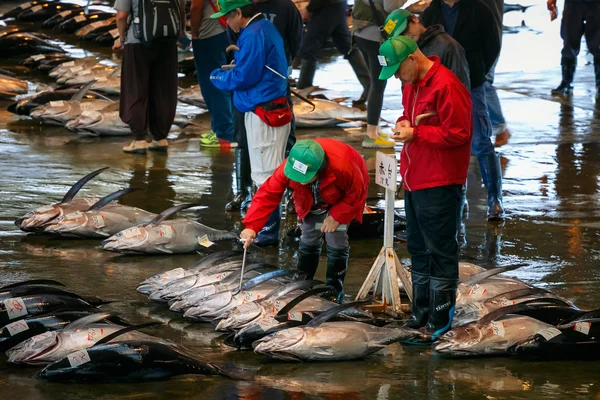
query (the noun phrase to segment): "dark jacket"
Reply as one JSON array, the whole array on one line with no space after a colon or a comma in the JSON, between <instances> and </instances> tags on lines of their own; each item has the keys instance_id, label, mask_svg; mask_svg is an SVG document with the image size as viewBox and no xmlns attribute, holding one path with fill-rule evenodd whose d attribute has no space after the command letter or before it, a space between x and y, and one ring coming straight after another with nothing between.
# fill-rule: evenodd
<instances>
[{"instance_id":1,"label":"dark jacket","mask_svg":"<svg viewBox=\"0 0 600 400\"><path fill-rule=\"evenodd\" d=\"M436 56L440 58L441 64L453 72L465 86L470 91L469 66L465 57L465 52L461 45L448 34L445 31L443 25L431 25L421 36L417 44L425 56Z\"/></svg>"},{"instance_id":2,"label":"dark jacket","mask_svg":"<svg viewBox=\"0 0 600 400\"><path fill-rule=\"evenodd\" d=\"M463 47L469 67L471 87L478 88L486 81L485 77L493 65L500 52L500 40L496 20L488 6L479 0L461 0L454 5L459 8L457 20L452 37ZM442 11L442 0L433 0L431 4L424 12L422 16L422 24L427 27L437 24L445 26Z\"/></svg>"},{"instance_id":3,"label":"dark jacket","mask_svg":"<svg viewBox=\"0 0 600 400\"><path fill-rule=\"evenodd\" d=\"M314 13L319 11L332 5L334 5L340 3L344 3L347 1L345 0L311 0L308 6L307 5L307 9L310 13Z\"/></svg>"},{"instance_id":4,"label":"dark jacket","mask_svg":"<svg viewBox=\"0 0 600 400\"><path fill-rule=\"evenodd\" d=\"M298 54L302 38L303 30L302 18L298 9L295 5L292 0L267 0L253 2L259 11L271 22L272 22L280 33L283 39L288 63L288 67L292 65L292 61Z\"/></svg>"}]
</instances>

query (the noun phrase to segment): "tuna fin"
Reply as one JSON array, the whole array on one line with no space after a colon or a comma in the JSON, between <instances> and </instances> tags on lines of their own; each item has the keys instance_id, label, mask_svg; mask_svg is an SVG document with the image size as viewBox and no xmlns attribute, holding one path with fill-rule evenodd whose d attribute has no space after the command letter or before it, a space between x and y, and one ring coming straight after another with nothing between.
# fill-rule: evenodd
<instances>
[{"instance_id":1,"label":"tuna fin","mask_svg":"<svg viewBox=\"0 0 600 400\"><path fill-rule=\"evenodd\" d=\"M295 290L302 290L310 288L319 285L324 284L324 282L315 280L300 280L288 283L277 288L272 291L264 297L264 300L272 299L276 299L289 293Z\"/></svg>"},{"instance_id":2,"label":"tuna fin","mask_svg":"<svg viewBox=\"0 0 600 400\"><path fill-rule=\"evenodd\" d=\"M101 199L96 203L90 207L87 211L95 211L99 210L103 207L109 203L126 194L127 194L140 189L134 188L127 188L110 194L106 196Z\"/></svg>"},{"instance_id":3,"label":"tuna fin","mask_svg":"<svg viewBox=\"0 0 600 400\"><path fill-rule=\"evenodd\" d=\"M476 274L472 276L469 280L467 280L464 284L471 286L491 277L501 273L511 271L521 267L529 265L525 263L522 263L513 265L510 266L493 268Z\"/></svg>"},{"instance_id":4,"label":"tuna fin","mask_svg":"<svg viewBox=\"0 0 600 400\"><path fill-rule=\"evenodd\" d=\"M112 313L97 313L87 316L86 316L72 322L63 328L63 332L72 332L82 328L90 324L104 320L111 317L116 315Z\"/></svg>"},{"instance_id":5,"label":"tuna fin","mask_svg":"<svg viewBox=\"0 0 600 400\"><path fill-rule=\"evenodd\" d=\"M248 370L238 366L230 365L223 365L209 364L213 367L221 374L227 377L238 380L249 381L254 380L256 373L253 371Z\"/></svg>"},{"instance_id":6,"label":"tuna fin","mask_svg":"<svg viewBox=\"0 0 600 400\"><path fill-rule=\"evenodd\" d=\"M70 100L73 101L81 101L96 81L97 80L92 80L84 85L72 96Z\"/></svg>"},{"instance_id":7,"label":"tuna fin","mask_svg":"<svg viewBox=\"0 0 600 400\"><path fill-rule=\"evenodd\" d=\"M4 69L0 69L0 75L2 75L10 77L16 78L16 74L10 71Z\"/></svg>"},{"instance_id":8,"label":"tuna fin","mask_svg":"<svg viewBox=\"0 0 600 400\"><path fill-rule=\"evenodd\" d=\"M75 295L83 300L93 306L98 306L115 302L114 300L104 300L96 296L91 296L79 295Z\"/></svg>"},{"instance_id":9,"label":"tuna fin","mask_svg":"<svg viewBox=\"0 0 600 400\"><path fill-rule=\"evenodd\" d=\"M152 220L144 226L155 226L159 224L172 215L182 210L194 207L198 207L202 204L195 204L184 204L172 207L168 209L163 211L159 214Z\"/></svg>"},{"instance_id":10,"label":"tuna fin","mask_svg":"<svg viewBox=\"0 0 600 400\"><path fill-rule=\"evenodd\" d=\"M504 293L498 295L485 301L492 301L504 298L508 300L512 300L531 295L544 294L551 293L544 289L532 287L528 287L526 288L522 288L514 290Z\"/></svg>"},{"instance_id":11,"label":"tuna fin","mask_svg":"<svg viewBox=\"0 0 600 400\"><path fill-rule=\"evenodd\" d=\"M126 327L115 332L103 338L97 342L92 347L98 346L107 343L116 338L126 333L137 330L149 327L163 325L163 322L151 322L147 323Z\"/></svg>"},{"instance_id":12,"label":"tuna fin","mask_svg":"<svg viewBox=\"0 0 600 400\"><path fill-rule=\"evenodd\" d=\"M60 286L65 287L65 285L55 280L37 279L39 280L29 280L15 283L7 285L0 287L0 289L7 289L24 286L35 285L47 285Z\"/></svg>"},{"instance_id":13,"label":"tuna fin","mask_svg":"<svg viewBox=\"0 0 600 400\"><path fill-rule=\"evenodd\" d=\"M340 305L333 308L322 313L307 323L306 327L317 327L323 323L327 321L339 313L347 309L354 307L363 305L368 303L365 301L358 302L353 302Z\"/></svg>"},{"instance_id":14,"label":"tuna fin","mask_svg":"<svg viewBox=\"0 0 600 400\"><path fill-rule=\"evenodd\" d=\"M577 321L591 319L596 318L600 318L600 308L595 310L588 311L568 321L565 321L560 324L564 325Z\"/></svg>"},{"instance_id":15,"label":"tuna fin","mask_svg":"<svg viewBox=\"0 0 600 400\"><path fill-rule=\"evenodd\" d=\"M287 275L294 271L288 270L276 270L262 274L243 283L240 290L237 290L233 293L236 294L242 291L247 290L252 288L271 279L282 276Z\"/></svg>"},{"instance_id":16,"label":"tuna fin","mask_svg":"<svg viewBox=\"0 0 600 400\"><path fill-rule=\"evenodd\" d=\"M61 204L70 204L75 196L84 185L89 181L110 167L104 167L86 175L74 184L65 195L60 203Z\"/></svg>"},{"instance_id":17,"label":"tuna fin","mask_svg":"<svg viewBox=\"0 0 600 400\"><path fill-rule=\"evenodd\" d=\"M552 298L542 298L540 299L531 299L515 305L500 308L493 311L478 320L477 323L482 325L487 324L502 318L510 314L518 314L521 312L532 309L531 304L534 303L539 303L547 305L552 305L569 306L564 300Z\"/></svg>"},{"instance_id":18,"label":"tuna fin","mask_svg":"<svg viewBox=\"0 0 600 400\"><path fill-rule=\"evenodd\" d=\"M281 309L274 318L275 319L280 322L286 322L288 319L288 313L297 305L304 300L315 295L325 292L330 290L330 288L324 287L315 288L308 291L300 295L292 300Z\"/></svg>"}]
</instances>

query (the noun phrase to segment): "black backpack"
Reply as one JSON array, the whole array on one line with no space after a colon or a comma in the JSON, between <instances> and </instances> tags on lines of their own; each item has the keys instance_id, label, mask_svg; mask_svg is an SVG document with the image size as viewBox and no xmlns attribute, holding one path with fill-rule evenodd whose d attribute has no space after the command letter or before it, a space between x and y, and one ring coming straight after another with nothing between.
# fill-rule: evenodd
<instances>
[{"instance_id":1,"label":"black backpack","mask_svg":"<svg viewBox=\"0 0 600 400\"><path fill-rule=\"evenodd\" d=\"M182 21L181 20L181 10L179 0L138 0L138 5L139 21L134 28L135 36L140 42L148 47L159 47L176 44L181 32Z\"/></svg>"}]
</instances>

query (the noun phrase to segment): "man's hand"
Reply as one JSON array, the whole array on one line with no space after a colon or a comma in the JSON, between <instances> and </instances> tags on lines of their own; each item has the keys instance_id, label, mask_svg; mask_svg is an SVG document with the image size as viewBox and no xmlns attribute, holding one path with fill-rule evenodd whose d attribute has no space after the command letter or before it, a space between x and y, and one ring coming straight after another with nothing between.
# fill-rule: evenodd
<instances>
[{"instance_id":1,"label":"man's hand","mask_svg":"<svg viewBox=\"0 0 600 400\"><path fill-rule=\"evenodd\" d=\"M303 9L299 9L300 13L301 16L303 21L307 21L309 20L311 15L307 8L301 8Z\"/></svg>"},{"instance_id":2,"label":"man's hand","mask_svg":"<svg viewBox=\"0 0 600 400\"><path fill-rule=\"evenodd\" d=\"M228 53L232 51L238 51L241 49L237 46L232 44L233 45L229 45L225 50L227 54Z\"/></svg>"},{"instance_id":3,"label":"man's hand","mask_svg":"<svg viewBox=\"0 0 600 400\"><path fill-rule=\"evenodd\" d=\"M553 21L557 18L558 10L556 6L556 0L548 0L547 3L547 8L550 12L550 16L552 22Z\"/></svg>"},{"instance_id":4,"label":"man's hand","mask_svg":"<svg viewBox=\"0 0 600 400\"><path fill-rule=\"evenodd\" d=\"M323 224L321 228L321 232L327 233L331 233L336 231L336 230L340 224L336 221L331 216L327 216L323 222Z\"/></svg>"},{"instance_id":5,"label":"man's hand","mask_svg":"<svg viewBox=\"0 0 600 400\"><path fill-rule=\"evenodd\" d=\"M402 120L398 122L397 121L394 131L399 131L401 127L402 128L407 128L412 126L408 120Z\"/></svg>"},{"instance_id":6,"label":"man's hand","mask_svg":"<svg viewBox=\"0 0 600 400\"><path fill-rule=\"evenodd\" d=\"M412 127L400 127L402 128L393 130L394 134L390 135L389 138L402 143L407 143L413 140L414 130Z\"/></svg>"},{"instance_id":7,"label":"man's hand","mask_svg":"<svg viewBox=\"0 0 600 400\"><path fill-rule=\"evenodd\" d=\"M253 230L249 229L245 229L241 232L240 236L240 240L244 241L244 248L248 248L252 243L256 236L256 232Z\"/></svg>"},{"instance_id":8,"label":"man's hand","mask_svg":"<svg viewBox=\"0 0 600 400\"><path fill-rule=\"evenodd\" d=\"M117 38L114 42L113 46L112 48L113 52L119 52L123 50L123 44L120 39L121 38Z\"/></svg>"}]
</instances>

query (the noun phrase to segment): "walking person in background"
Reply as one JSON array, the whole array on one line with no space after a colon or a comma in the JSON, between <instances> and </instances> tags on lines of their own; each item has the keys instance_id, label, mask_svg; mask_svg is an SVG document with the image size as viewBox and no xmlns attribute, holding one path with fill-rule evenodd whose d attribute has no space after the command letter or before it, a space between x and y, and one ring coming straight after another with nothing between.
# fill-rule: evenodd
<instances>
[{"instance_id":1,"label":"walking person in background","mask_svg":"<svg viewBox=\"0 0 600 400\"><path fill-rule=\"evenodd\" d=\"M123 148L123 152L145 154L148 150L159 151L167 151L168 147L167 137L176 114L178 83L177 41L166 41L156 45L143 45L133 30L137 25L139 30L139 17L138 2L134 0L116 0L114 7L117 11L117 25L119 36L114 42L113 51L124 51L121 73L120 117L130 128L135 140ZM182 34L185 30L184 0L179 0L180 22L179 33ZM146 138L149 130L153 138L149 146Z\"/></svg>"},{"instance_id":2,"label":"walking person in background","mask_svg":"<svg viewBox=\"0 0 600 400\"><path fill-rule=\"evenodd\" d=\"M435 24L443 25L444 29L464 48L466 58L469 65L473 122L472 154L477 157L483 182L487 190L487 220L492 221L502 220L504 216L504 210L502 202L502 178L499 158L495 151L491 138L492 130L485 95L486 74L490 71L499 54L500 46L497 24L492 12L489 7L479 0L433 0L431 4L423 13L421 21L426 28Z\"/></svg>"},{"instance_id":3,"label":"walking person in background","mask_svg":"<svg viewBox=\"0 0 600 400\"><path fill-rule=\"evenodd\" d=\"M404 83L402 99L404 112L397 122L392 138L404 144L400 161L405 197L407 242L412 264L412 314L405 326L414 329L421 328L425 341L430 343L450 328L454 313L458 280L458 258L459 250L457 238L461 208L461 190L466 181L470 157L472 125L471 102L469 92L453 73L442 65L438 57L427 57L419 50L415 41L405 36L396 36L387 40L380 48L382 71L379 79L388 79L394 76Z\"/></svg>"},{"instance_id":4,"label":"walking person in background","mask_svg":"<svg viewBox=\"0 0 600 400\"><path fill-rule=\"evenodd\" d=\"M363 56L369 69L370 79L370 86L367 99L367 136L362 143L363 148L394 148L395 142L379 132L379 125L385 89L387 81L378 79L381 69L378 59L379 48L388 34L381 30L384 26L385 19L391 12L400 8L405 4L407 0L357 0L354 4L352 14L352 29L353 39Z\"/></svg>"},{"instance_id":5,"label":"walking person in background","mask_svg":"<svg viewBox=\"0 0 600 400\"><path fill-rule=\"evenodd\" d=\"M192 0L190 15L194 59L199 86L211 117L211 131L201 137L200 146L211 148L228 148L235 147L232 108L231 92L219 90L210 82L210 73L227 63L225 50L228 45L224 19L211 19L210 15L217 11L216 0Z\"/></svg>"},{"instance_id":6,"label":"walking person in background","mask_svg":"<svg viewBox=\"0 0 600 400\"><path fill-rule=\"evenodd\" d=\"M580 50L582 36L585 34L586 43L590 51L594 57L594 64L596 91L596 99L600 98L600 0L565 0L563 15L561 23L561 37L563 40L562 59L561 57L562 80L558 87L552 90L552 94L568 94L572 92L572 85L577 64L577 60ZM556 6L556 0L547 0L547 7L551 14L551 21L556 19L558 15L558 10Z\"/></svg>"},{"instance_id":7,"label":"walking person in background","mask_svg":"<svg viewBox=\"0 0 600 400\"><path fill-rule=\"evenodd\" d=\"M366 103L370 82L369 71L359 50L351 47L351 37L347 20L347 5L346 0L311 0L308 6L301 10L303 20L307 21L306 32L303 38L299 56L302 60L300 76L297 82L297 88L302 89L313 86L313 81L316 70L319 53L328 38L331 38L336 48L349 62L363 88L362 96L353 104L362 104Z\"/></svg>"},{"instance_id":8,"label":"walking person in background","mask_svg":"<svg viewBox=\"0 0 600 400\"><path fill-rule=\"evenodd\" d=\"M239 35L234 53L235 64L225 69L214 70L211 74L211 80L216 87L222 90L233 91L234 105L240 112L244 112L244 123L247 135L248 147L253 180L257 188L261 186L283 160L291 122L291 109L286 97L288 84L287 73L288 67L282 38L273 24L269 22L250 0L219 0L220 11L212 15L211 18L225 17L230 28ZM279 244L279 231L281 214L279 205L271 214L265 227L258 233L257 244L262 245Z\"/></svg>"}]
</instances>

